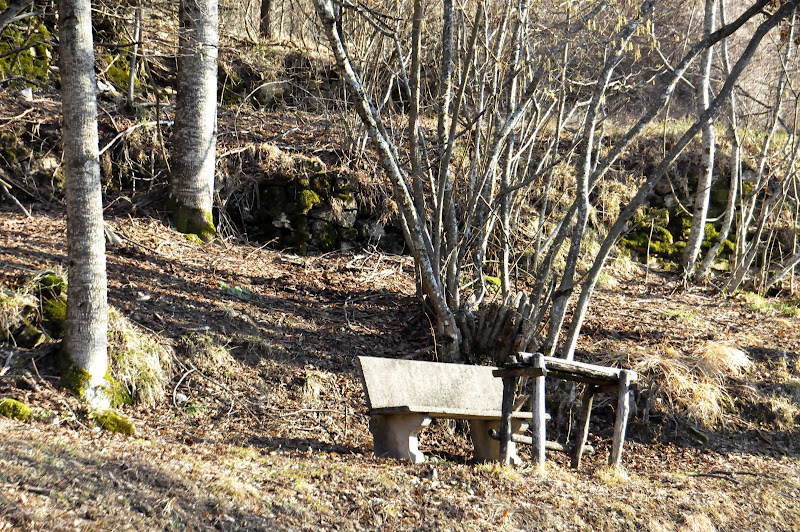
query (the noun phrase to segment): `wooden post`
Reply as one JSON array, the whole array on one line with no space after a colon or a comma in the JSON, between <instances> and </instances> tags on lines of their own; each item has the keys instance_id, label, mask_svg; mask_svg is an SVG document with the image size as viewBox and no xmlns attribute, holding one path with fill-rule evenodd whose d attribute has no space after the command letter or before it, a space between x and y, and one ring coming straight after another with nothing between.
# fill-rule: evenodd
<instances>
[{"instance_id":1,"label":"wooden post","mask_svg":"<svg viewBox=\"0 0 800 532\"><path fill-rule=\"evenodd\" d=\"M619 375L618 396L618 402L616 416L612 449L609 459L609 465L616 467L620 464L628 417L630 409L630 400L632 376L633 372L626 370L621 370Z\"/></svg>"},{"instance_id":2,"label":"wooden post","mask_svg":"<svg viewBox=\"0 0 800 532\"><path fill-rule=\"evenodd\" d=\"M513 406L517 384L517 377L511 376L502 376L503 388L503 392L501 416L499 436L499 453L500 463L504 465L509 465L511 458L509 450L511 441L512 429L512 421L511 417L513 410Z\"/></svg>"},{"instance_id":3,"label":"wooden post","mask_svg":"<svg viewBox=\"0 0 800 532\"><path fill-rule=\"evenodd\" d=\"M540 472L544 474L545 468L546 430L545 403L545 375L546 371L544 363L544 355L538 354L533 360L533 368L539 371L535 374L534 381L532 408L533 421L532 425L533 443L533 457L537 465Z\"/></svg>"},{"instance_id":4,"label":"wooden post","mask_svg":"<svg viewBox=\"0 0 800 532\"><path fill-rule=\"evenodd\" d=\"M577 437L573 451L571 461L571 466L574 470L579 468L583 451L588 435L591 411L594 396L597 390L597 386L587 384L585 388L582 400Z\"/></svg>"}]
</instances>

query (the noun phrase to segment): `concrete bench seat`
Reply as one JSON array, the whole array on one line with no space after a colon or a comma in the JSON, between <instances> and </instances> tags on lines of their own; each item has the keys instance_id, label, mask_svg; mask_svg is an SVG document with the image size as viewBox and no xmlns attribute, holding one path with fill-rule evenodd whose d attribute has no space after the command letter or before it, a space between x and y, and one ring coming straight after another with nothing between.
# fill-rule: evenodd
<instances>
[{"instance_id":1,"label":"concrete bench seat","mask_svg":"<svg viewBox=\"0 0 800 532\"><path fill-rule=\"evenodd\" d=\"M369 427L373 437L375 455L408 460L414 463L424 462L425 457L418 447L418 433L436 418L468 420L474 448L473 458L479 461L500 460L500 443L490 437L490 430L499 430L502 413L503 383L492 375L495 367L452 364L359 356L358 360L370 418ZM519 435L528 428L531 412L511 412L511 433ZM520 462L514 442L509 442L508 459L515 463Z\"/></svg>"}]
</instances>

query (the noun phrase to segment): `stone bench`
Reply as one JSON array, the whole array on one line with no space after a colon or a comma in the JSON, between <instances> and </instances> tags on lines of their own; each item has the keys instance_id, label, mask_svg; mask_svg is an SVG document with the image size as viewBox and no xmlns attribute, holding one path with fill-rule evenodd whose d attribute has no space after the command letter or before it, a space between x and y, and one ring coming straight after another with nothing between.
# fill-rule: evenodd
<instances>
[{"instance_id":1,"label":"stone bench","mask_svg":"<svg viewBox=\"0 0 800 532\"><path fill-rule=\"evenodd\" d=\"M358 360L370 418L369 427L373 437L375 455L408 460L414 463L424 462L425 456L418 448L418 433L435 418L458 419L468 420L474 448L474 459L479 461L500 460L500 443L489 435L491 430L500 428L503 387L502 381L492 375L495 367L440 363L359 356ZM532 416L531 412L513 412L510 416L511 434L519 435L526 430ZM508 442L507 456L509 460L516 463L520 462L514 442Z\"/></svg>"}]
</instances>

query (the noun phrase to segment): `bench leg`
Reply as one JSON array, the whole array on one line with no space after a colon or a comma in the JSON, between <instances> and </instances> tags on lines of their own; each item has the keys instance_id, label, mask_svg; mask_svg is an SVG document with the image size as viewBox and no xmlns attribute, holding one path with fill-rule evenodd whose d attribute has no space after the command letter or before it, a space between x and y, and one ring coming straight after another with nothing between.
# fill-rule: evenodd
<instances>
[{"instance_id":1,"label":"bench leg","mask_svg":"<svg viewBox=\"0 0 800 532\"><path fill-rule=\"evenodd\" d=\"M502 377L503 387L503 392L501 410L501 416L499 432L500 437L499 444L499 460L501 464L506 465L511 464L511 455L515 445L511 440L512 430L512 418L511 418L518 379L515 377Z\"/></svg>"},{"instance_id":2,"label":"bench leg","mask_svg":"<svg viewBox=\"0 0 800 532\"><path fill-rule=\"evenodd\" d=\"M469 419L470 429L470 435L474 446L473 459L478 462L497 461L501 460L500 447L500 442L490 437L489 432L493 429L500 432L500 420L485 420ZM529 421L512 418L511 425L511 432L515 435L521 435L529 428ZM517 453L517 447L515 442L509 441L507 444L509 462L514 465L520 465L522 462Z\"/></svg>"},{"instance_id":3,"label":"bench leg","mask_svg":"<svg viewBox=\"0 0 800 532\"><path fill-rule=\"evenodd\" d=\"M534 378L533 391L532 414L533 458L540 473L544 473L545 469L546 427L545 400L545 375L539 375ZM539 354L539 368L544 369L543 357Z\"/></svg>"},{"instance_id":4,"label":"bench leg","mask_svg":"<svg viewBox=\"0 0 800 532\"><path fill-rule=\"evenodd\" d=\"M369 429L373 436L374 455L411 461L413 463L420 463L425 461L425 456L418 448L418 434L421 429L428 426L431 422L431 418L423 414L394 414L390 415L370 415Z\"/></svg>"},{"instance_id":5,"label":"bench leg","mask_svg":"<svg viewBox=\"0 0 800 532\"><path fill-rule=\"evenodd\" d=\"M571 466L574 470L579 468L584 447L586 443L588 435L591 411L593 400L596 390L596 386L587 383L584 393L581 407L577 437L573 451L571 461Z\"/></svg>"},{"instance_id":6,"label":"bench leg","mask_svg":"<svg viewBox=\"0 0 800 532\"><path fill-rule=\"evenodd\" d=\"M630 387L631 381L631 372L627 370L621 370L618 391L618 402L616 416L612 449L609 459L609 465L616 467L620 465L628 417L630 409L630 401L631 391Z\"/></svg>"}]
</instances>

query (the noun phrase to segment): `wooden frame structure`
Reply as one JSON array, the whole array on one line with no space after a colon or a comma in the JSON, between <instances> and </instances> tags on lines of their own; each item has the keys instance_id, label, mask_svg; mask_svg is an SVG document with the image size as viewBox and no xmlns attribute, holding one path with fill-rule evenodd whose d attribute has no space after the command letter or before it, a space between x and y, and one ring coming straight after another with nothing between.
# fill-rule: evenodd
<instances>
[{"instance_id":1,"label":"wooden frame structure","mask_svg":"<svg viewBox=\"0 0 800 532\"><path fill-rule=\"evenodd\" d=\"M557 378L586 384L581 407L577 439L572 450L571 467L578 469L588 435L590 416L594 395L603 392L617 395L617 406L612 449L609 458L609 464L615 466L620 465L632 394L638 379L636 371L583 363L535 354L520 352L515 362L492 372L503 380L503 392L501 421L499 433L501 463L510 464L509 449L513 449L512 441L520 441L519 437L512 437L511 418L519 377L533 378L532 417L532 439L534 462L544 472L545 450L547 446L545 425L547 417L545 413L545 377Z\"/></svg>"}]
</instances>

